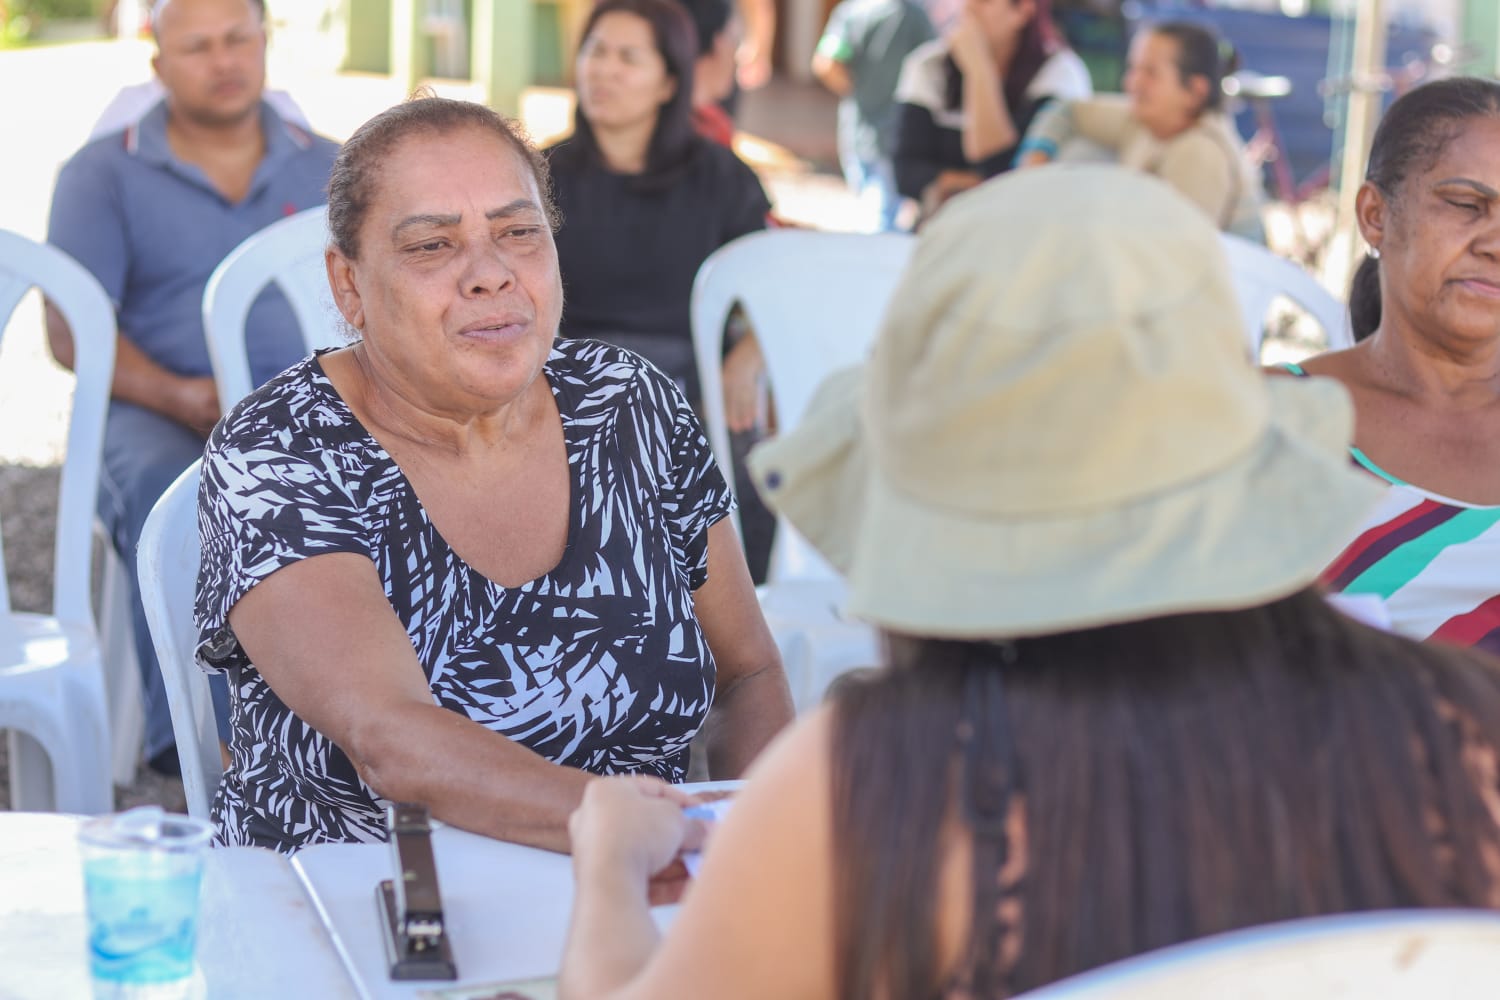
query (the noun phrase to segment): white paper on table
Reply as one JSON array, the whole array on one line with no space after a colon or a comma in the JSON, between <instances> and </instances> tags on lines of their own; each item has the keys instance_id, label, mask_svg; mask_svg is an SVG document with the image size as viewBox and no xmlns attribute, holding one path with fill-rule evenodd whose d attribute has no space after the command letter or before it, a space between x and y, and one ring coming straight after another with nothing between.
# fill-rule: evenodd
<instances>
[{"instance_id":1,"label":"white paper on table","mask_svg":"<svg viewBox=\"0 0 1500 1000\"><path fill-rule=\"evenodd\" d=\"M732 796L693 805L686 810L688 815L714 823L721 822L728 812L733 800ZM702 863L702 851L692 851L684 853L682 859L690 875L696 878Z\"/></svg>"}]
</instances>

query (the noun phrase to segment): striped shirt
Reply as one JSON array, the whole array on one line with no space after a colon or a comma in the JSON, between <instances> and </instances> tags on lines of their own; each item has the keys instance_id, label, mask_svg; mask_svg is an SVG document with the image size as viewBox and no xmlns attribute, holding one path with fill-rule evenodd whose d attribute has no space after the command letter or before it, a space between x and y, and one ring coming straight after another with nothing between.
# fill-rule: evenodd
<instances>
[{"instance_id":1,"label":"striped shirt","mask_svg":"<svg viewBox=\"0 0 1500 1000\"><path fill-rule=\"evenodd\" d=\"M1380 468L1357 448L1349 449L1357 465L1388 483L1387 494L1354 539L1322 574L1321 582L1330 592L1373 595L1384 602L1394 631L1420 639L1431 639L1500 654L1500 506L1482 506L1444 497L1401 480ZM1295 374L1305 374L1298 366L1287 366Z\"/></svg>"}]
</instances>

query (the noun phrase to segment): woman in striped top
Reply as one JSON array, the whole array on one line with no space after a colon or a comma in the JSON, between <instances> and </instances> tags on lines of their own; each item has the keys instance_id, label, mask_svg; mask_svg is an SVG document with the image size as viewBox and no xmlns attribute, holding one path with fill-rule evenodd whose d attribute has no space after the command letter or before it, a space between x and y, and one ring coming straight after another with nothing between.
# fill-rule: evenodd
<instances>
[{"instance_id":1,"label":"woman in striped top","mask_svg":"<svg viewBox=\"0 0 1500 1000\"><path fill-rule=\"evenodd\" d=\"M1357 345L1311 359L1294 373L1334 377L1352 393L1358 415L1352 458L1390 486L1386 498L1342 555L1326 571L1324 581L1331 591L1373 595L1383 600L1393 628L1402 633L1500 652L1500 82L1459 77L1432 83L1410 92L1390 108L1377 131L1356 208L1362 235L1372 250L1354 278L1350 306Z\"/></svg>"}]
</instances>

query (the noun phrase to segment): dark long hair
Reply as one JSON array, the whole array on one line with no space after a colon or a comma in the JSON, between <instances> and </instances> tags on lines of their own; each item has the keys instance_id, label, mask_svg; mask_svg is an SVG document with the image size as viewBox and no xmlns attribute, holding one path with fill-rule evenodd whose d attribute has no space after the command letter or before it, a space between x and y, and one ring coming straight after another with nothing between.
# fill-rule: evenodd
<instances>
[{"instance_id":1,"label":"dark long hair","mask_svg":"<svg viewBox=\"0 0 1500 1000\"><path fill-rule=\"evenodd\" d=\"M924 1000L942 991L935 933L939 877L954 816L974 843L973 922L963 970L976 998L1003 997L1144 951L1231 929L1302 916L1382 908L1498 905L1500 885L1483 860L1500 850L1500 829L1485 804L1494 779L1481 759L1500 740L1500 666L1468 651L1425 645L1354 623L1309 590L1252 610L1177 615L1007 643L891 638L889 667L834 694L832 800L839 997ZM1025 827L1019 839L1002 835L1017 815Z\"/></svg>"},{"instance_id":2,"label":"dark long hair","mask_svg":"<svg viewBox=\"0 0 1500 1000\"><path fill-rule=\"evenodd\" d=\"M1207 95L1198 113L1221 108L1223 101L1223 78L1232 71L1237 59L1232 50L1211 28L1195 22L1183 21L1169 21L1146 26L1145 30L1150 34L1173 40L1177 49L1176 66L1180 82L1186 87L1192 77L1203 77L1208 84Z\"/></svg>"},{"instance_id":3,"label":"dark long hair","mask_svg":"<svg viewBox=\"0 0 1500 1000\"><path fill-rule=\"evenodd\" d=\"M1400 200L1405 182L1411 175L1430 169L1471 118L1500 116L1500 82L1472 77L1457 77L1423 84L1395 101L1382 118L1373 139L1365 176L1394 207ZM1378 260L1372 256L1361 262L1350 284L1349 303L1352 330L1356 340L1364 340L1380 326L1382 312Z\"/></svg>"},{"instance_id":4,"label":"dark long hair","mask_svg":"<svg viewBox=\"0 0 1500 1000\"><path fill-rule=\"evenodd\" d=\"M672 97L661 106L648 149L644 173L631 180L638 190L658 190L670 185L698 148L692 118L693 77L699 44L694 26L687 12L674 0L601 0L591 11L581 36L584 45L600 19L609 13L626 13L641 18L650 25L654 44L676 86ZM606 166L591 125L584 114L580 103L575 109L572 137L551 154L553 166L561 170Z\"/></svg>"},{"instance_id":5,"label":"dark long hair","mask_svg":"<svg viewBox=\"0 0 1500 1000\"><path fill-rule=\"evenodd\" d=\"M1007 108L1014 114L1020 112L1025 106L1027 90L1047 60L1055 53L1067 47L1066 40L1054 21L1052 13L1052 0L1034 0L1035 6L1034 16L1022 30L1018 46L1003 82L1003 92ZM955 64L949 59L945 99L947 108L958 109L962 102L962 79Z\"/></svg>"}]
</instances>

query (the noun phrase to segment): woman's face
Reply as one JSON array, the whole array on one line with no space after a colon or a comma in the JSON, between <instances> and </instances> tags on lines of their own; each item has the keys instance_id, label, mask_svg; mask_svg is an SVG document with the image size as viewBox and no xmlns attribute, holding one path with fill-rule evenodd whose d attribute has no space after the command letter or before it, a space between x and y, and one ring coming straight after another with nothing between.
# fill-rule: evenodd
<instances>
[{"instance_id":1,"label":"woman's face","mask_svg":"<svg viewBox=\"0 0 1500 1000\"><path fill-rule=\"evenodd\" d=\"M1408 175L1393 205L1367 184L1359 194L1359 220L1365 240L1380 252L1382 314L1442 342L1476 344L1500 340L1500 119L1484 117L1469 120L1428 169Z\"/></svg>"},{"instance_id":2,"label":"woman's face","mask_svg":"<svg viewBox=\"0 0 1500 1000\"><path fill-rule=\"evenodd\" d=\"M1137 35L1130 46L1123 88L1130 98L1132 116L1157 138L1169 138L1191 127L1206 99L1208 82L1205 78L1196 76L1183 80L1179 71L1179 45L1174 39L1151 32Z\"/></svg>"},{"instance_id":3,"label":"woman's face","mask_svg":"<svg viewBox=\"0 0 1500 1000\"><path fill-rule=\"evenodd\" d=\"M535 379L547 357L560 320L562 294L557 254L534 174L503 138L477 126L441 134L421 133L401 141L382 162L372 201L359 231L360 259L351 261L334 251L329 252L330 278L342 313L361 332L371 365L434 412L483 412L518 398Z\"/></svg>"},{"instance_id":4,"label":"woman's face","mask_svg":"<svg viewBox=\"0 0 1500 1000\"><path fill-rule=\"evenodd\" d=\"M580 47L576 69L577 91L580 110L594 129L620 129L649 123L653 127L662 105L673 97L677 85L655 43L651 24L639 15L614 10L600 17Z\"/></svg>"},{"instance_id":5,"label":"woman's face","mask_svg":"<svg viewBox=\"0 0 1500 1000\"><path fill-rule=\"evenodd\" d=\"M966 0L965 11L975 19L992 47L1012 52L1023 30L1035 16L1036 8L1034 0Z\"/></svg>"}]
</instances>

